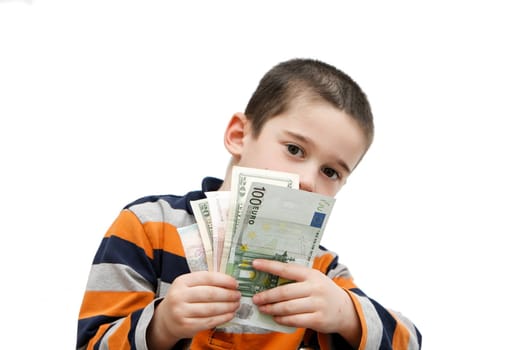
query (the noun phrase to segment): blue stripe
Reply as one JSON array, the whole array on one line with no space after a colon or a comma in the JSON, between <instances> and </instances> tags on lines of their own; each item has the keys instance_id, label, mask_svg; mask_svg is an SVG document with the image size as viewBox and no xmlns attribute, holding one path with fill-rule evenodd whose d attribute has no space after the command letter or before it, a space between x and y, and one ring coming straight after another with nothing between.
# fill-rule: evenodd
<instances>
[{"instance_id":1,"label":"blue stripe","mask_svg":"<svg viewBox=\"0 0 515 350\"><path fill-rule=\"evenodd\" d=\"M337 255L329 253L333 256L333 259L329 265L328 266L325 272L326 275L332 270L336 268L337 268L339 262L339 258ZM328 252L329 251L325 248L321 246L319 246L320 250Z\"/></svg>"},{"instance_id":2,"label":"blue stripe","mask_svg":"<svg viewBox=\"0 0 515 350\"><path fill-rule=\"evenodd\" d=\"M119 317L97 316L78 320L78 324L77 349L81 347L86 345L91 338L97 333L98 329L102 324L107 324L116 321ZM100 339L95 348L99 346L101 339Z\"/></svg>"},{"instance_id":3,"label":"blue stripe","mask_svg":"<svg viewBox=\"0 0 515 350\"><path fill-rule=\"evenodd\" d=\"M349 289L349 290L358 295L364 297L368 298L367 296L363 291L358 288L353 288Z\"/></svg>"},{"instance_id":4,"label":"blue stripe","mask_svg":"<svg viewBox=\"0 0 515 350\"><path fill-rule=\"evenodd\" d=\"M395 319L388 311L375 301L369 298L369 299L374 306L382 322L383 326L383 332L380 349L391 349L391 346L394 332L397 325L397 321Z\"/></svg>"},{"instance_id":5,"label":"blue stripe","mask_svg":"<svg viewBox=\"0 0 515 350\"><path fill-rule=\"evenodd\" d=\"M190 272L187 262L186 258L168 252L162 251L155 251L155 256L159 255L160 259L160 268L159 268L161 280L164 282L173 283L174 279L183 274Z\"/></svg>"},{"instance_id":6,"label":"blue stripe","mask_svg":"<svg viewBox=\"0 0 515 350\"><path fill-rule=\"evenodd\" d=\"M352 350L354 349L341 335L337 334L331 334L331 346L332 349L347 350Z\"/></svg>"},{"instance_id":7,"label":"blue stripe","mask_svg":"<svg viewBox=\"0 0 515 350\"><path fill-rule=\"evenodd\" d=\"M419 348L421 348L422 344L422 336L418 329L418 327L417 329L415 325L415 328L417 337L418 345L419 343Z\"/></svg>"},{"instance_id":8,"label":"blue stripe","mask_svg":"<svg viewBox=\"0 0 515 350\"><path fill-rule=\"evenodd\" d=\"M111 236L103 239L99 249L94 259L93 264L108 263L123 264L131 268L156 287L158 278L165 282L171 283L177 276L190 272L185 258L159 249L154 250L154 259L149 259L144 250L133 243L116 236Z\"/></svg>"},{"instance_id":9,"label":"blue stripe","mask_svg":"<svg viewBox=\"0 0 515 350\"><path fill-rule=\"evenodd\" d=\"M139 309L131 314L131 325L130 329L128 333L128 340L131 346L130 348L132 349L136 349L135 337L135 333L137 325L141 316L143 309Z\"/></svg>"},{"instance_id":10,"label":"blue stripe","mask_svg":"<svg viewBox=\"0 0 515 350\"><path fill-rule=\"evenodd\" d=\"M157 277L153 270L152 262L145 253L145 250L133 243L116 236L110 236L103 239L92 264L109 263L122 264L130 267L153 285L157 285Z\"/></svg>"}]
</instances>

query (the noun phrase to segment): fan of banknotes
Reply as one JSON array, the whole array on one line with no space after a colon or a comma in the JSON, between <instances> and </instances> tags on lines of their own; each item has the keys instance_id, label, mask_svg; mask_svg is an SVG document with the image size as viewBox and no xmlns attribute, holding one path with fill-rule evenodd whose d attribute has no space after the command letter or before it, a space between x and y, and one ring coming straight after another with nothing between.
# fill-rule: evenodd
<instances>
[{"instance_id":1,"label":"fan of banknotes","mask_svg":"<svg viewBox=\"0 0 515 350\"><path fill-rule=\"evenodd\" d=\"M188 265L191 271L199 271L203 270L224 272L237 279L242 297L237 316L231 321L230 325L253 327L282 332L293 332L294 328L279 325L268 315L261 314L252 302L252 296L259 292L291 281L273 275L252 269L252 260L259 258L312 266L325 227L335 202L334 198L314 193L299 190L299 178L297 174L234 166L232 172L231 190L206 192L206 198L190 202L197 223L177 229L183 244Z\"/></svg>"}]
</instances>

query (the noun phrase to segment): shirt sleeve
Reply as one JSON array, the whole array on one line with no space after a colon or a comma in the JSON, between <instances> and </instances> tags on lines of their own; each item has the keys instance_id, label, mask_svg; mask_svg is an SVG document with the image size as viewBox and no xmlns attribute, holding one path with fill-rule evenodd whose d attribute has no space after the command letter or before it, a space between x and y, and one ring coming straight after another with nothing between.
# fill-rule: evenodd
<instances>
[{"instance_id":1,"label":"shirt sleeve","mask_svg":"<svg viewBox=\"0 0 515 350\"><path fill-rule=\"evenodd\" d=\"M399 312L387 309L373 299L368 297L363 291L356 286L352 277L347 267L338 262L338 256L334 253L323 249L316 260L314 267L323 271L337 284L347 291L353 302L358 314L361 323L362 331L362 337L359 348L361 350L414 350L421 349L422 338L421 334L414 324L406 317ZM327 335L319 334L318 339L322 350L337 349L352 349L343 338L336 334Z\"/></svg>"},{"instance_id":2,"label":"shirt sleeve","mask_svg":"<svg viewBox=\"0 0 515 350\"><path fill-rule=\"evenodd\" d=\"M105 235L95 256L90 272L79 315L76 349L146 349L146 330L154 312L154 308L160 301L166 285L161 273L163 262L169 263L171 258L178 268L174 271L187 271L187 266L180 242L175 255L165 251L167 246L177 246L178 235L174 226L161 222L152 222L144 223L130 210L123 210ZM174 277L169 275L170 280Z\"/></svg>"}]
</instances>

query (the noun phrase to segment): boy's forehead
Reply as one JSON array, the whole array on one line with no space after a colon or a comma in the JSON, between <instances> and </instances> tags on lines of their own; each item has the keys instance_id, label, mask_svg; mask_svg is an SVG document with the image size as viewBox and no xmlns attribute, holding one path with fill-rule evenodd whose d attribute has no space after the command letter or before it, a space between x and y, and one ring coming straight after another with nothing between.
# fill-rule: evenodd
<instances>
[{"instance_id":1,"label":"boy's forehead","mask_svg":"<svg viewBox=\"0 0 515 350\"><path fill-rule=\"evenodd\" d=\"M338 162L345 163L350 171L354 168L367 149L367 141L365 133L355 119L343 110L337 108L323 99L310 96L303 96L304 98L293 99L291 104L287 110L269 119L265 128L272 133L287 136L304 143L316 146L323 155L334 158Z\"/></svg>"},{"instance_id":2,"label":"boy's forehead","mask_svg":"<svg viewBox=\"0 0 515 350\"><path fill-rule=\"evenodd\" d=\"M335 111L352 119L344 110L340 110L332 104L322 98L311 93L303 92L305 93L300 94L289 100L282 111L269 119L270 121L276 118L293 117L290 121L295 121L295 118L301 118L304 116L316 118L316 116L327 111ZM294 124L287 121L285 124Z\"/></svg>"}]
</instances>

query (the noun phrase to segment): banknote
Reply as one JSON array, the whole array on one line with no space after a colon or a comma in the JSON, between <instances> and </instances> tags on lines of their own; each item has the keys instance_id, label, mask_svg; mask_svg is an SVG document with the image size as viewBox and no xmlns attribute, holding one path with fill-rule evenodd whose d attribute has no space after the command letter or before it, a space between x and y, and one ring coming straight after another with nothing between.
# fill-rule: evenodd
<instances>
[{"instance_id":1,"label":"banknote","mask_svg":"<svg viewBox=\"0 0 515 350\"><path fill-rule=\"evenodd\" d=\"M198 228L205 252L206 260L209 272L214 270L213 259L213 251L212 247L213 241L213 228L210 207L207 199L199 199L201 200L190 201L191 206L198 226Z\"/></svg>"},{"instance_id":2,"label":"banknote","mask_svg":"<svg viewBox=\"0 0 515 350\"><path fill-rule=\"evenodd\" d=\"M252 266L252 260L259 258L298 264L311 267L327 222L335 202L334 198L314 193L287 188L266 183L253 182L249 187L249 191L243 204L240 224L233 237L225 272L238 280L239 289L242 294L241 304L236 316L230 323L252 326L283 332L290 332L295 329L277 324L269 315L261 314L252 301L252 296L258 292L292 282L274 275L254 270Z\"/></svg>"},{"instance_id":3,"label":"banknote","mask_svg":"<svg viewBox=\"0 0 515 350\"><path fill-rule=\"evenodd\" d=\"M208 269L206 256L205 251L203 244L197 224L193 224L191 225L179 228L177 230L180 236L183 246L187 263L189 267L192 272L199 271L207 271Z\"/></svg>"},{"instance_id":4,"label":"banknote","mask_svg":"<svg viewBox=\"0 0 515 350\"><path fill-rule=\"evenodd\" d=\"M252 183L257 182L266 183L295 189L299 189L299 176L296 174L261 169L233 166L231 178L231 195L223 248L220 267L220 271L225 271L227 262L233 239L232 239L237 229L242 213L244 201Z\"/></svg>"},{"instance_id":5,"label":"banknote","mask_svg":"<svg viewBox=\"0 0 515 350\"><path fill-rule=\"evenodd\" d=\"M208 202L212 225L213 257L213 263L212 263L214 271L220 271L220 263L222 255L226 229L228 213L230 205L231 191L213 191L211 192L205 192Z\"/></svg>"}]
</instances>

